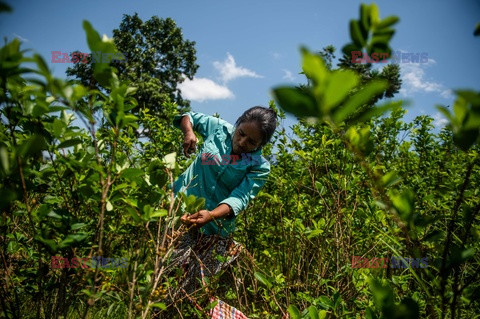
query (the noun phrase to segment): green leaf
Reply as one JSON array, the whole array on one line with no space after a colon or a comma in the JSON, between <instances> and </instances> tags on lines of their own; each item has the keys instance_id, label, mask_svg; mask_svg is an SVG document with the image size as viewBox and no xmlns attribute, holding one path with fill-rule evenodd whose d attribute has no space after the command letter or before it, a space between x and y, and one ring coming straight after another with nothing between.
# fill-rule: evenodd
<instances>
[{"instance_id":1,"label":"green leaf","mask_svg":"<svg viewBox=\"0 0 480 319\"><path fill-rule=\"evenodd\" d=\"M375 305L377 306L377 308L383 311L386 317L390 317L393 313L394 303L394 299L393 290L387 285L383 285L379 280L372 278L369 279L370 287Z\"/></svg>"},{"instance_id":2,"label":"green leaf","mask_svg":"<svg viewBox=\"0 0 480 319\"><path fill-rule=\"evenodd\" d=\"M56 138L60 138L60 137L65 130L67 126L66 125L63 121L57 118L54 118L54 120L52 124L53 128L53 134Z\"/></svg>"},{"instance_id":3,"label":"green leaf","mask_svg":"<svg viewBox=\"0 0 480 319\"><path fill-rule=\"evenodd\" d=\"M134 208L130 207L126 207L127 212L131 215L135 223L141 223L142 221L140 217Z\"/></svg>"},{"instance_id":4,"label":"green leaf","mask_svg":"<svg viewBox=\"0 0 480 319\"><path fill-rule=\"evenodd\" d=\"M342 49L343 54L347 56L348 59L351 59L352 57L352 52L355 51L362 51L362 47L360 46L358 46L352 43L348 43L350 44L345 45Z\"/></svg>"},{"instance_id":5,"label":"green leaf","mask_svg":"<svg viewBox=\"0 0 480 319\"><path fill-rule=\"evenodd\" d=\"M164 156L163 161L165 165L165 167L171 170L172 170L175 168L176 160L176 152L172 152L174 153L170 153Z\"/></svg>"},{"instance_id":6,"label":"green leaf","mask_svg":"<svg viewBox=\"0 0 480 319\"><path fill-rule=\"evenodd\" d=\"M272 283L268 280L266 276L261 273L257 272L254 273L255 278L269 289L273 288L272 287Z\"/></svg>"},{"instance_id":7,"label":"green leaf","mask_svg":"<svg viewBox=\"0 0 480 319\"><path fill-rule=\"evenodd\" d=\"M124 116L123 121L123 126L130 126L136 128L138 128L138 122L137 124L138 119L139 118L131 114L128 114Z\"/></svg>"},{"instance_id":8,"label":"green leaf","mask_svg":"<svg viewBox=\"0 0 480 319\"><path fill-rule=\"evenodd\" d=\"M436 108L452 123L454 120L454 119L448 108L445 107L441 105L437 105Z\"/></svg>"},{"instance_id":9,"label":"green leaf","mask_svg":"<svg viewBox=\"0 0 480 319\"><path fill-rule=\"evenodd\" d=\"M318 236L324 232L323 229L316 229L312 230L312 231L308 233L307 238L310 239L311 239Z\"/></svg>"},{"instance_id":10,"label":"green leaf","mask_svg":"<svg viewBox=\"0 0 480 319\"><path fill-rule=\"evenodd\" d=\"M0 146L0 163L1 167L6 174L9 174L10 172L10 162L9 155L8 151L6 147Z\"/></svg>"},{"instance_id":11,"label":"green leaf","mask_svg":"<svg viewBox=\"0 0 480 319\"><path fill-rule=\"evenodd\" d=\"M71 147L82 143L82 140L77 138L73 138L62 142L57 146L58 149Z\"/></svg>"},{"instance_id":12,"label":"green leaf","mask_svg":"<svg viewBox=\"0 0 480 319\"><path fill-rule=\"evenodd\" d=\"M354 88L358 84L359 80L358 75L354 72L350 70L337 70L333 72L329 78L328 83L325 89L324 98L322 108L323 113L326 113L340 102L345 99L350 90Z\"/></svg>"},{"instance_id":13,"label":"green leaf","mask_svg":"<svg viewBox=\"0 0 480 319\"><path fill-rule=\"evenodd\" d=\"M136 180L139 176L140 177L144 175L144 170L137 168L127 168L123 170L122 171L120 175L120 176L130 181Z\"/></svg>"},{"instance_id":14,"label":"green leaf","mask_svg":"<svg viewBox=\"0 0 480 319\"><path fill-rule=\"evenodd\" d=\"M375 3L371 3L370 6L370 22L373 27L377 27L375 26L379 23L380 19L379 11L377 6Z\"/></svg>"},{"instance_id":15,"label":"green leaf","mask_svg":"<svg viewBox=\"0 0 480 319\"><path fill-rule=\"evenodd\" d=\"M106 62L103 56L114 55L117 51L114 44L112 40L107 40L103 41L100 37L98 33L87 20L83 20L83 27L87 35L87 42L92 53L92 57L94 66L94 76L97 80L102 86L110 88L114 88L118 86L118 77L114 72L114 68L109 67L110 61Z\"/></svg>"},{"instance_id":16,"label":"green leaf","mask_svg":"<svg viewBox=\"0 0 480 319\"><path fill-rule=\"evenodd\" d=\"M194 204L196 200L196 196L192 194L186 197L185 202L186 206L190 208L189 211L193 211L194 210L190 207L194 206Z\"/></svg>"},{"instance_id":17,"label":"green leaf","mask_svg":"<svg viewBox=\"0 0 480 319\"><path fill-rule=\"evenodd\" d=\"M303 63L302 61L302 67L303 71L307 77L307 78L311 79L315 87L322 88L325 82L328 77L328 70L325 65L323 58L319 55L310 53L307 49L302 47L301 50Z\"/></svg>"},{"instance_id":18,"label":"green leaf","mask_svg":"<svg viewBox=\"0 0 480 319\"><path fill-rule=\"evenodd\" d=\"M162 303L156 302L158 303L154 303L149 306L152 307L158 308L162 310L166 310L167 308L165 304L163 303Z\"/></svg>"},{"instance_id":19,"label":"green leaf","mask_svg":"<svg viewBox=\"0 0 480 319\"><path fill-rule=\"evenodd\" d=\"M407 189L399 193L394 191L390 196L393 205L395 209L403 220L409 222L412 217L414 206L414 194L412 190Z\"/></svg>"},{"instance_id":20,"label":"green leaf","mask_svg":"<svg viewBox=\"0 0 480 319\"><path fill-rule=\"evenodd\" d=\"M159 217L161 218L166 216L168 215L168 211L165 209L162 209L158 210L154 212L150 215L150 218L154 218Z\"/></svg>"},{"instance_id":21,"label":"green leaf","mask_svg":"<svg viewBox=\"0 0 480 319\"><path fill-rule=\"evenodd\" d=\"M423 237L422 241L427 242L439 242L443 238L445 237L444 232L443 232L439 230L435 230L430 232Z\"/></svg>"},{"instance_id":22,"label":"green leaf","mask_svg":"<svg viewBox=\"0 0 480 319\"><path fill-rule=\"evenodd\" d=\"M411 298L407 297L402 300L400 304L395 306L395 314L394 318L397 319L404 319L402 318L409 319L416 319L420 318L420 310L418 305L416 301Z\"/></svg>"},{"instance_id":23,"label":"green leaf","mask_svg":"<svg viewBox=\"0 0 480 319\"><path fill-rule=\"evenodd\" d=\"M0 209L4 209L8 207L13 200L17 199L17 193L14 191L10 189L1 187L0 190Z\"/></svg>"},{"instance_id":24,"label":"green leaf","mask_svg":"<svg viewBox=\"0 0 480 319\"><path fill-rule=\"evenodd\" d=\"M278 87L274 88L272 93L275 99L278 104L284 111L295 115L299 117L318 116L320 115L316 108L316 102L312 95L307 93L306 91L296 87Z\"/></svg>"},{"instance_id":25,"label":"green leaf","mask_svg":"<svg viewBox=\"0 0 480 319\"><path fill-rule=\"evenodd\" d=\"M370 126L366 126L362 128L358 128L352 126L346 131L345 136L348 140L357 150L361 152L365 155L368 155L373 149L373 142L370 138Z\"/></svg>"},{"instance_id":26,"label":"green leaf","mask_svg":"<svg viewBox=\"0 0 480 319\"><path fill-rule=\"evenodd\" d=\"M385 34L379 35L374 35L371 40L369 44L371 46L379 46L383 45L383 47L387 47L388 49L388 44L394 34L394 32L392 33ZM372 49L372 53L375 52L379 52L377 51L373 51Z\"/></svg>"},{"instance_id":27,"label":"green leaf","mask_svg":"<svg viewBox=\"0 0 480 319\"><path fill-rule=\"evenodd\" d=\"M59 247L62 248L70 247L78 244L85 240L88 236L88 235L84 233L80 233L78 234L70 234L60 243Z\"/></svg>"},{"instance_id":28,"label":"green leaf","mask_svg":"<svg viewBox=\"0 0 480 319\"><path fill-rule=\"evenodd\" d=\"M298 308L294 305L290 305L287 309L288 312L291 318L292 319L301 319L301 314Z\"/></svg>"},{"instance_id":29,"label":"green leaf","mask_svg":"<svg viewBox=\"0 0 480 319\"><path fill-rule=\"evenodd\" d=\"M365 315L366 319L376 319L378 318L374 312L370 307L367 307L366 312L365 310Z\"/></svg>"},{"instance_id":30,"label":"green leaf","mask_svg":"<svg viewBox=\"0 0 480 319\"><path fill-rule=\"evenodd\" d=\"M193 205L193 210L191 211L198 211L204 209L205 205L205 198L201 197L197 197L199 198L196 198L195 203Z\"/></svg>"},{"instance_id":31,"label":"green leaf","mask_svg":"<svg viewBox=\"0 0 480 319\"><path fill-rule=\"evenodd\" d=\"M101 47L100 43L102 41L99 34L98 33L87 20L83 20L83 27L86 33L87 37L87 42L90 49L90 50L95 51L100 49Z\"/></svg>"},{"instance_id":32,"label":"green leaf","mask_svg":"<svg viewBox=\"0 0 480 319\"><path fill-rule=\"evenodd\" d=\"M310 306L308 309L308 313L310 318L313 319L319 319L319 315L317 310L314 306Z\"/></svg>"},{"instance_id":33,"label":"green leaf","mask_svg":"<svg viewBox=\"0 0 480 319\"><path fill-rule=\"evenodd\" d=\"M18 154L22 157L25 157L32 156L40 154L42 150L46 150L48 146L47 145L44 137L40 135L36 134L35 134L31 136L19 146Z\"/></svg>"},{"instance_id":34,"label":"green leaf","mask_svg":"<svg viewBox=\"0 0 480 319\"><path fill-rule=\"evenodd\" d=\"M318 299L318 305L323 308L325 309L329 309L332 308L333 305L331 300L326 296L320 296Z\"/></svg>"},{"instance_id":35,"label":"green leaf","mask_svg":"<svg viewBox=\"0 0 480 319\"><path fill-rule=\"evenodd\" d=\"M378 54L382 53L386 53L388 57L391 57L392 53L392 51L388 43L378 42L374 43L372 43L369 45L367 50L370 56L374 53L378 53Z\"/></svg>"},{"instance_id":36,"label":"green leaf","mask_svg":"<svg viewBox=\"0 0 480 319\"><path fill-rule=\"evenodd\" d=\"M39 55L38 54L34 54L33 58L36 63L39 70L41 74L45 76L48 80L49 79L51 78L51 74L48 68L48 66L44 59Z\"/></svg>"},{"instance_id":37,"label":"green leaf","mask_svg":"<svg viewBox=\"0 0 480 319\"><path fill-rule=\"evenodd\" d=\"M344 105L337 110L333 115L333 119L335 123L339 123L345 120L359 109L370 101L375 97L382 93L388 86L388 82L384 80L373 80L368 83L346 101Z\"/></svg>"},{"instance_id":38,"label":"green leaf","mask_svg":"<svg viewBox=\"0 0 480 319\"><path fill-rule=\"evenodd\" d=\"M72 224L70 228L72 230L76 230L84 227L88 225L84 223L74 223L76 224Z\"/></svg>"},{"instance_id":39,"label":"green leaf","mask_svg":"<svg viewBox=\"0 0 480 319\"><path fill-rule=\"evenodd\" d=\"M396 16L390 16L383 19L374 27L377 29L382 29L387 28L391 26L399 21L399 18Z\"/></svg>"},{"instance_id":40,"label":"green leaf","mask_svg":"<svg viewBox=\"0 0 480 319\"><path fill-rule=\"evenodd\" d=\"M454 246L452 250L451 254L448 259L448 263L449 267L462 264L463 263L475 256L475 248L473 247L465 249L465 248Z\"/></svg>"},{"instance_id":41,"label":"green leaf","mask_svg":"<svg viewBox=\"0 0 480 319\"><path fill-rule=\"evenodd\" d=\"M59 247L55 241L51 239L46 239L41 236L41 235L38 235L34 236L34 239L41 243L47 248L50 253L55 254L58 250Z\"/></svg>"},{"instance_id":42,"label":"green leaf","mask_svg":"<svg viewBox=\"0 0 480 319\"><path fill-rule=\"evenodd\" d=\"M457 98L454 103L453 107L453 111L457 119L458 123L463 123L468 111L468 107L467 102L465 99L461 98Z\"/></svg>"},{"instance_id":43,"label":"green leaf","mask_svg":"<svg viewBox=\"0 0 480 319\"><path fill-rule=\"evenodd\" d=\"M352 19L351 21L350 19L350 36L354 44L361 47L365 47L366 45L365 39L363 36L361 31L359 22L356 20Z\"/></svg>"},{"instance_id":44,"label":"green leaf","mask_svg":"<svg viewBox=\"0 0 480 319\"><path fill-rule=\"evenodd\" d=\"M368 33L370 29L370 19L369 6L363 3L362 3L360 7L360 19L361 23L360 25L362 30L362 34L368 34Z\"/></svg>"},{"instance_id":45,"label":"green leaf","mask_svg":"<svg viewBox=\"0 0 480 319\"><path fill-rule=\"evenodd\" d=\"M390 110L399 108L403 105L407 105L408 104L404 101L395 101L391 102L388 102L382 105L373 107L371 109L364 111L360 113L349 121L351 123L350 124L362 122L370 120L370 119L383 114Z\"/></svg>"},{"instance_id":46,"label":"green leaf","mask_svg":"<svg viewBox=\"0 0 480 319\"><path fill-rule=\"evenodd\" d=\"M35 117L39 117L43 115L44 114L49 112L49 109L47 105L38 103L33 108L33 110L31 114Z\"/></svg>"},{"instance_id":47,"label":"green leaf","mask_svg":"<svg viewBox=\"0 0 480 319\"><path fill-rule=\"evenodd\" d=\"M470 90L456 90L454 91L457 95L457 96L462 98L472 104L473 109L475 109L480 112L480 92L478 92Z\"/></svg>"},{"instance_id":48,"label":"green leaf","mask_svg":"<svg viewBox=\"0 0 480 319\"><path fill-rule=\"evenodd\" d=\"M381 180L384 187L386 188L396 184L400 182L402 179L403 178L399 177L397 173L393 171L389 172L383 176L382 176Z\"/></svg>"},{"instance_id":49,"label":"green leaf","mask_svg":"<svg viewBox=\"0 0 480 319\"><path fill-rule=\"evenodd\" d=\"M0 12L12 12L12 8L7 4L2 1L1 3L0 1Z\"/></svg>"},{"instance_id":50,"label":"green leaf","mask_svg":"<svg viewBox=\"0 0 480 319\"><path fill-rule=\"evenodd\" d=\"M454 144L464 151L467 151L478 140L479 136L479 130L477 129L467 130L461 129L454 133L453 139L454 143Z\"/></svg>"},{"instance_id":51,"label":"green leaf","mask_svg":"<svg viewBox=\"0 0 480 319\"><path fill-rule=\"evenodd\" d=\"M154 159L149 165L148 169L147 169L149 176L150 183L159 186L157 187L162 187L166 184L168 179L168 175L166 171L165 170L165 164L161 161L158 159Z\"/></svg>"}]
</instances>

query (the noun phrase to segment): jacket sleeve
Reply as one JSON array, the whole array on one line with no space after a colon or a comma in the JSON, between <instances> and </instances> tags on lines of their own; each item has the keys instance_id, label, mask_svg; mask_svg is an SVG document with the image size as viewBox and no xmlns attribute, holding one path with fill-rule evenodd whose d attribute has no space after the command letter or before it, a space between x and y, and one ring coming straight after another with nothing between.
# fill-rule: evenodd
<instances>
[{"instance_id":1,"label":"jacket sleeve","mask_svg":"<svg viewBox=\"0 0 480 319\"><path fill-rule=\"evenodd\" d=\"M194 131L198 132L204 139L213 133L219 126L223 126L227 122L222 119L196 112L190 111L192 112L187 112L180 115L175 116L173 121L173 125L178 128L180 128L180 122L184 115L189 116L189 119L193 126Z\"/></svg>"},{"instance_id":2,"label":"jacket sleeve","mask_svg":"<svg viewBox=\"0 0 480 319\"><path fill-rule=\"evenodd\" d=\"M231 207L234 212L235 216L239 213L246 208L250 200L254 199L267 180L268 176L270 172L270 165L268 162L264 162L260 165L252 167L252 171L248 172L240 184L232 191L228 197L219 203L219 205L223 203L227 204Z\"/></svg>"}]
</instances>

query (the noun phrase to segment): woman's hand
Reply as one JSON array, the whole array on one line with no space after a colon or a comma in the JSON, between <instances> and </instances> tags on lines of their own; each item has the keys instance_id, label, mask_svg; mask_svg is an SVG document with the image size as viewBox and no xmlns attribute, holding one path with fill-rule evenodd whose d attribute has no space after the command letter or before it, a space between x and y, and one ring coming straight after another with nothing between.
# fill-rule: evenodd
<instances>
[{"instance_id":1,"label":"woman's hand","mask_svg":"<svg viewBox=\"0 0 480 319\"><path fill-rule=\"evenodd\" d=\"M196 145L198 141L193 131L191 129L189 132L185 133L184 141L183 143L183 147L184 153L186 157L190 157L191 154L195 152Z\"/></svg>"},{"instance_id":2,"label":"woman's hand","mask_svg":"<svg viewBox=\"0 0 480 319\"><path fill-rule=\"evenodd\" d=\"M192 225L195 227L201 227L206 224L213 220L213 216L211 214L208 210L201 210L191 215L186 214L181 217L181 221L185 224L188 225Z\"/></svg>"}]
</instances>

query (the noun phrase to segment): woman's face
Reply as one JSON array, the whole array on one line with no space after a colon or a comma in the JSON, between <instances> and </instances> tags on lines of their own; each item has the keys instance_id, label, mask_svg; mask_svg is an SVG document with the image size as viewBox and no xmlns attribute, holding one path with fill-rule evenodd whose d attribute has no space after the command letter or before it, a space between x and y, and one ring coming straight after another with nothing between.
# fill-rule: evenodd
<instances>
[{"instance_id":1,"label":"woman's face","mask_svg":"<svg viewBox=\"0 0 480 319\"><path fill-rule=\"evenodd\" d=\"M262 140L262 135L259 126L256 122L245 122L239 125L238 125L235 131L232 144L233 152L234 153L239 155L243 153L249 153L259 148L261 144Z\"/></svg>"}]
</instances>

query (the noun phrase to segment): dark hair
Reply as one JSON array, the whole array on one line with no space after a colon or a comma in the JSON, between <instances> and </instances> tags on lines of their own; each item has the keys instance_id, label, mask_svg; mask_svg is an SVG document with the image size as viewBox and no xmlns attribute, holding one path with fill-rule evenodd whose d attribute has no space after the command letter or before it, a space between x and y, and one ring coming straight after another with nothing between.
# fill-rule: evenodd
<instances>
[{"instance_id":1,"label":"dark hair","mask_svg":"<svg viewBox=\"0 0 480 319\"><path fill-rule=\"evenodd\" d=\"M261 130L262 136L262 140L261 147L269 142L276 128L277 124L276 114L273 109L260 106L254 106L243 113L237 120L235 124L236 127L243 123L256 122L259 124Z\"/></svg>"}]
</instances>

